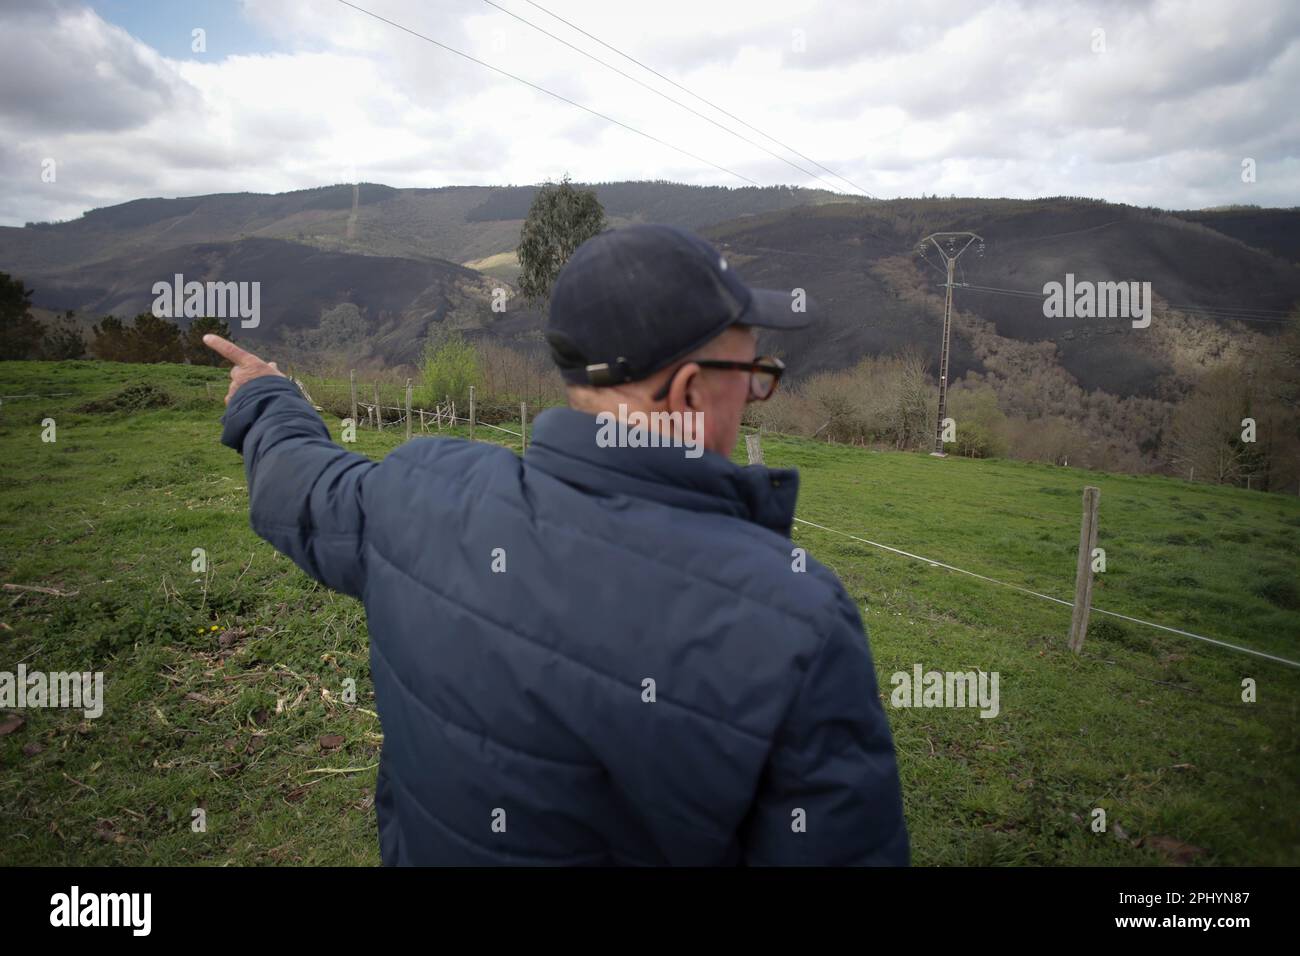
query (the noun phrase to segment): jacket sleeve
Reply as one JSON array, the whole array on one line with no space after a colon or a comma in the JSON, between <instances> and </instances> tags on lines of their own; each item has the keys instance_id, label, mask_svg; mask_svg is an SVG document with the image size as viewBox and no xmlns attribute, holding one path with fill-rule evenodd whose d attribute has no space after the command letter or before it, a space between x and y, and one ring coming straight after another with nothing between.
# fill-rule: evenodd
<instances>
[{"instance_id":1,"label":"jacket sleeve","mask_svg":"<svg viewBox=\"0 0 1300 956\"><path fill-rule=\"evenodd\" d=\"M362 494L364 480L376 463L334 444L322 419L288 379L268 376L251 381L239 389L223 417L223 443L244 455L253 529L317 581L350 596L362 597L365 579L363 533L365 521Z\"/></svg>"},{"instance_id":2,"label":"jacket sleeve","mask_svg":"<svg viewBox=\"0 0 1300 956\"><path fill-rule=\"evenodd\" d=\"M766 766L757 799L747 818L742 837L745 860L749 865L908 865L909 843L903 812L895 752L889 726L878 695L877 680L858 611L840 586L838 597L822 646L804 676L802 687L782 727Z\"/></svg>"}]
</instances>

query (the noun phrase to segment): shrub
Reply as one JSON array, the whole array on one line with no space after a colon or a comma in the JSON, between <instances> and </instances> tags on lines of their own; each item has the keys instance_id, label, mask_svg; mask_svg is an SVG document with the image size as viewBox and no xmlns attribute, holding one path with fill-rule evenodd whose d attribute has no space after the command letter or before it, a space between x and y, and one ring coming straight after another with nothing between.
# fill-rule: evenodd
<instances>
[{"instance_id":1,"label":"shrub","mask_svg":"<svg viewBox=\"0 0 1300 956\"><path fill-rule=\"evenodd\" d=\"M1286 575L1274 575L1259 582L1254 589L1256 594L1278 607L1290 610L1300 610L1300 592L1294 579Z\"/></svg>"},{"instance_id":2,"label":"shrub","mask_svg":"<svg viewBox=\"0 0 1300 956\"><path fill-rule=\"evenodd\" d=\"M169 406L175 403L170 394L156 385L149 383L141 383L128 386L113 395L106 398L85 403L75 410L81 412L106 414L111 413L136 411Z\"/></svg>"},{"instance_id":3,"label":"shrub","mask_svg":"<svg viewBox=\"0 0 1300 956\"><path fill-rule=\"evenodd\" d=\"M449 396L454 402L467 403L469 386L480 386L482 376L478 357L473 345L457 332L438 332L431 337L426 349L423 368L423 384L430 401L435 402Z\"/></svg>"}]
</instances>

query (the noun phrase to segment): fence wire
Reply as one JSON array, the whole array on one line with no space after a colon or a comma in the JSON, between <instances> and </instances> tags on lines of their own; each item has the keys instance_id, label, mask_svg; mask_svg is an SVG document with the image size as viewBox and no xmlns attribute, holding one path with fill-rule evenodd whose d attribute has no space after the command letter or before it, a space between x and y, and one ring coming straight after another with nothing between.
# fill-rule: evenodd
<instances>
[{"instance_id":1,"label":"fence wire","mask_svg":"<svg viewBox=\"0 0 1300 956\"><path fill-rule=\"evenodd\" d=\"M1075 603L1041 593L1020 585L999 580L988 576L916 554L796 517L796 522L830 533L838 535L902 556L994 584L1028 594L1073 609ZM1290 666L1300 668L1300 662L1172 627L1092 606L1092 612L1117 618L1137 624L1158 629Z\"/></svg>"}]
</instances>

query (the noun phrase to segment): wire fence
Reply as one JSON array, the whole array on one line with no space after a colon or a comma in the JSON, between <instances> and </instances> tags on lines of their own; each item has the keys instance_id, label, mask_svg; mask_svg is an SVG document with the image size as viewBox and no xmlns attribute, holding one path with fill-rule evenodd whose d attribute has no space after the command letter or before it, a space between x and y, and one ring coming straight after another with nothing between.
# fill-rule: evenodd
<instances>
[{"instance_id":1,"label":"wire fence","mask_svg":"<svg viewBox=\"0 0 1300 956\"><path fill-rule=\"evenodd\" d=\"M1071 608L1075 608L1075 603L1040 592L1024 586L1005 581L944 562L865 538L804 519L796 517L795 522L829 533L844 537L900 556L925 563L932 567L940 568L969 576L976 579L1027 594L1040 599ZM1188 631L1097 607L1089 606L1090 612L1105 615L1136 624L1160 630L1290 666L1300 668L1300 662L1252 648L1234 644Z\"/></svg>"},{"instance_id":2,"label":"wire fence","mask_svg":"<svg viewBox=\"0 0 1300 956\"><path fill-rule=\"evenodd\" d=\"M420 435L459 425L485 428L515 438L526 448L528 417L541 409L530 409L525 401L517 406L496 402L482 404L472 401L468 416L462 414L457 402L448 397L430 409L409 404L394 405L356 399L356 408L366 415L355 422L358 427L367 425L379 430L410 425L409 431L414 432L417 422ZM898 556L963 575L1058 605L1075 609L1076 603L1017 584L803 518L794 517L797 524L861 543ZM1300 661L1130 615L1091 605L1089 600L1088 611L1299 669ZM324 410L314 395L334 393L335 400L341 397L338 386L308 387L300 378L290 377L309 403L319 411ZM762 462L761 429L743 426L751 461ZM494 422L485 421L479 415L484 411L494 415L516 414L519 430ZM74 393L60 392L42 395L34 394L0 395L0 401L36 400L67 396ZM219 383L205 382L202 387L207 400L219 401L224 397ZM1067 515L1030 514L1026 516L1057 521L1070 520ZM355 392L348 386L342 386L350 403Z\"/></svg>"},{"instance_id":3,"label":"wire fence","mask_svg":"<svg viewBox=\"0 0 1300 956\"><path fill-rule=\"evenodd\" d=\"M432 397L427 386L415 384L409 377L404 384L377 381L361 382L353 369L347 383L308 376L301 378L289 373L291 379L314 408L351 420L356 427L383 431L395 428L404 429L407 436L426 435L461 426L467 427L472 438L476 429L485 429L518 441L526 449L528 418L553 404L538 396L531 400L521 395L517 401L480 400L476 386L468 386L468 395L447 395L439 400Z\"/></svg>"},{"instance_id":4,"label":"wire fence","mask_svg":"<svg viewBox=\"0 0 1300 956\"><path fill-rule=\"evenodd\" d=\"M457 415L454 402L439 403L433 410L418 408L411 408L410 413L412 425L418 420L420 432L427 433L431 429L459 423L463 423L491 429L523 439L524 433L476 418L471 418ZM406 407L382 405L358 401L357 408L366 410L367 416L365 423L372 425L382 420L382 427L393 427L405 424L408 416ZM385 411L392 411L396 415L390 419L381 418ZM518 414L520 409L513 409Z\"/></svg>"}]
</instances>

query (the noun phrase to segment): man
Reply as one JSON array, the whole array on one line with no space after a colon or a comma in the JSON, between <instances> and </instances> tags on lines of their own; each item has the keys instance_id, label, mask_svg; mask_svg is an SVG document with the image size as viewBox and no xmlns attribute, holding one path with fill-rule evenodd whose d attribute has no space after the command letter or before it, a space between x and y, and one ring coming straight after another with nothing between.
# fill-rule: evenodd
<instances>
[{"instance_id":1,"label":"man","mask_svg":"<svg viewBox=\"0 0 1300 956\"><path fill-rule=\"evenodd\" d=\"M755 360L755 327L792 329L807 325L786 294L748 289L706 242L667 226L635 226L598 235L574 252L554 288L546 338L569 389L570 407L540 413L524 459L499 446L449 439L413 440L376 463L335 446L320 418L273 366L212 335L207 344L234 362L222 441L245 455L253 528L317 580L366 603L372 676L385 737L376 794L382 860L388 864L905 864L909 855L894 752L858 610L833 574L795 550L789 537L797 491L796 472L730 463L745 404L770 396L782 368L776 360Z\"/></svg>"}]
</instances>

